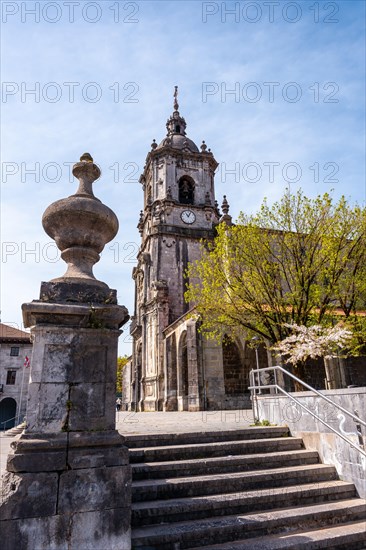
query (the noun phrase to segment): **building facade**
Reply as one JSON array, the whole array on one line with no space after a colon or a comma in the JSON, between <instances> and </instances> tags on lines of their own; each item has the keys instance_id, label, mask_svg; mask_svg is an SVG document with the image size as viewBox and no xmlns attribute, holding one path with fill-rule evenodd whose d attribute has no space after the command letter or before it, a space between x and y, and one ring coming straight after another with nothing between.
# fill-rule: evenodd
<instances>
[{"instance_id":1,"label":"building facade","mask_svg":"<svg viewBox=\"0 0 366 550\"><path fill-rule=\"evenodd\" d=\"M255 366L255 352L243 343L226 340L220 345L207 341L199 331L199 320L194 315L191 304L186 303L184 298L187 282L186 270L189 262L200 259L202 240L209 241L214 239L216 225L221 222L231 223L227 201L224 196L221 215L215 195L215 171L219 165L203 140L200 148L186 135L186 123L179 111L176 91L173 112L166 124L167 134L159 145L153 140L140 181L143 192L143 205L138 226L141 236L141 244L137 258L137 266L133 271L135 286L135 312L131 324L131 334L133 338L133 349L132 360L124 370L124 400L128 409L149 411L166 410L199 410L211 408L236 408L245 404L249 407L248 376L249 370Z\"/></svg>"},{"instance_id":2,"label":"building facade","mask_svg":"<svg viewBox=\"0 0 366 550\"><path fill-rule=\"evenodd\" d=\"M208 242L214 239L216 226L220 223L232 224L225 195L220 210L215 195L215 174L218 164L204 140L199 148L186 134L186 122L179 112L176 89L173 113L166 123L167 133L159 145L153 140L140 181L143 192L143 204L138 225L141 236L141 243L137 257L137 266L133 271L135 286L135 310L130 329L133 340L132 358L126 365L123 375L123 397L125 409L136 411L185 411L250 408L249 372L258 365L262 368L272 365L271 355L261 343L256 351L245 338L232 340L225 335L221 343L208 340L200 330L200 319L195 313L193 304L186 303L184 297L188 281L186 272L188 264L201 258L202 241ZM332 360L332 380L327 379L323 359L309 359L306 364L305 381L317 389L331 387L343 387L366 384L365 357L343 359L335 356Z\"/></svg>"},{"instance_id":3,"label":"building facade","mask_svg":"<svg viewBox=\"0 0 366 550\"><path fill-rule=\"evenodd\" d=\"M27 395L30 369L30 362L32 351L32 345L30 339L30 334L0 322L0 430L5 430L10 428L24 417L26 410Z\"/></svg>"}]
</instances>

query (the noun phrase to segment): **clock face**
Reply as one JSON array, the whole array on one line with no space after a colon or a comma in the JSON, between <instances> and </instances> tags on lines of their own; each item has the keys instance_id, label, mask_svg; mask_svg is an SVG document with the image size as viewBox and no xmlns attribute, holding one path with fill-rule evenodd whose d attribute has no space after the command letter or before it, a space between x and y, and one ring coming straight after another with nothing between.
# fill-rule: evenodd
<instances>
[{"instance_id":1,"label":"clock face","mask_svg":"<svg viewBox=\"0 0 366 550\"><path fill-rule=\"evenodd\" d=\"M181 218L183 222L187 224L191 224L195 222L196 218L196 217L193 211L189 210L184 210L181 214Z\"/></svg>"}]
</instances>

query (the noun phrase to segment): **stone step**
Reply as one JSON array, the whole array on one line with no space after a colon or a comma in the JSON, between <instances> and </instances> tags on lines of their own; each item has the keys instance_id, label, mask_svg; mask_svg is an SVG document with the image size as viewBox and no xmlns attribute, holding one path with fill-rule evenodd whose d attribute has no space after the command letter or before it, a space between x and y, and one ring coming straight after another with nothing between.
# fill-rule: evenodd
<instances>
[{"instance_id":1,"label":"stone step","mask_svg":"<svg viewBox=\"0 0 366 550\"><path fill-rule=\"evenodd\" d=\"M171 478L176 477L194 475L216 474L222 472L228 472L256 470L285 466L293 466L303 464L315 464L319 462L318 454L316 451L302 450L297 450L289 452L261 453L241 456L242 455L207 458L170 461L160 462L136 463L132 464L132 474L134 480Z\"/></svg>"},{"instance_id":2,"label":"stone step","mask_svg":"<svg viewBox=\"0 0 366 550\"><path fill-rule=\"evenodd\" d=\"M236 441L228 441L204 443L198 443L189 445L175 445L140 448L133 448L129 450L130 463L163 461L226 456L270 452L281 452L287 450L299 450L303 448L303 443L301 438L291 437L275 437L268 439L259 439Z\"/></svg>"},{"instance_id":3,"label":"stone step","mask_svg":"<svg viewBox=\"0 0 366 550\"><path fill-rule=\"evenodd\" d=\"M2 435L6 436L7 437L13 437L23 432L27 423L23 422L22 423L10 429L3 432Z\"/></svg>"},{"instance_id":4,"label":"stone step","mask_svg":"<svg viewBox=\"0 0 366 550\"><path fill-rule=\"evenodd\" d=\"M234 430L218 431L209 431L182 433L172 434L174 433L142 434L128 435L125 439L127 446L131 449L145 447L155 447L175 445L185 445L199 443L208 443L238 440L246 440L283 437L289 437L289 429L285 426L254 426L252 427Z\"/></svg>"},{"instance_id":5,"label":"stone step","mask_svg":"<svg viewBox=\"0 0 366 550\"><path fill-rule=\"evenodd\" d=\"M287 508L262 512L211 518L193 521L184 521L171 524L165 524L133 529L132 534L133 548L158 548L164 550L179 548L190 548L192 544L197 545L198 541L201 547L214 544L214 548L223 548L222 544L217 547L217 543L235 539L243 539L274 534L281 530L286 532L298 530L298 526L306 526L306 530L332 525L342 522L350 522L364 518L366 511L366 501L359 499L352 499L331 503L303 506L295 508ZM224 547L230 548L229 544Z\"/></svg>"},{"instance_id":6,"label":"stone step","mask_svg":"<svg viewBox=\"0 0 366 550\"><path fill-rule=\"evenodd\" d=\"M188 520L196 520L207 517L240 514L255 511L311 504L355 498L356 494L354 484L338 480L332 480L300 485L278 487L224 494L209 495L174 499L137 502L132 504L132 526L139 526Z\"/></svg>"},{"instance_id":7,"label":"stone step","mask_svg":"<svg viewBox=\"0 0 366 550\"><path fill-rule=\"evenodd\" d=\"M361 550L365 547L366 539L366 521L357 521L340 525L324 527L320 529L308 530L302 530L295 533L271 535L259 538L205 546L205 550L313 550L323 549L340 550ZM203 546L194 547L190 546L191 550L197 550Z\"/></svg>"},{"instance_id":8,"label":"stone step","mask_svg":"<svg viewBox=\"0 0 366 550\"><path fill-rule=\"evenodd\" d=\"M276 468L269 470L215 474L178 478L136 481L132 482L132 498L133 502L149 500L157 500L224 493L232 493L240 491L273 487L291 486L306 483L329 481L337 478L337 473L334 466L319 464L313 464Z\"/></svg>"}]
</instances>

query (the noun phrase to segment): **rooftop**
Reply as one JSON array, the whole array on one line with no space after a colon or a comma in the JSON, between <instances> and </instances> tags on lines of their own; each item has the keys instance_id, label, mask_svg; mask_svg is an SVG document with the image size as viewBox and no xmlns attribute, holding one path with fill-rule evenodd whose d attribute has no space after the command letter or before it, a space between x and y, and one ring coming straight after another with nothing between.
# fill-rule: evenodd
<instances>
[{"instance_id":1,"label":"rooftop","mask_svg":"<svg viewBox=\"0 0 366 550\"><path fill-rule=\"evenodd\" d=\"M30 333L26 332L5 324L0 323L0 342L19 342L30 343Z\"/></svg>"}]
</instances>

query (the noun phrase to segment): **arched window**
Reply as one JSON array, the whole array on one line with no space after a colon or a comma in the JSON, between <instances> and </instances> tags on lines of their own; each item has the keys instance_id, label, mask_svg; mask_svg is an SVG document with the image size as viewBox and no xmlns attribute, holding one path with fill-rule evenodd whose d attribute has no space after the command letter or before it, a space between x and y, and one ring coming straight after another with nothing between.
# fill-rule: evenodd
<instances>
[{"instance_id":1,"label":"arched window","mask_svg":"<svg viewBox=\"0 0 366 550\"><path fill-rule=\"evenodd\" d=\"M243 394L245 389L244 378L245 378L243 365L237 344L225 335L222 345L223 355L224 378L225 394L228 395Z\"/></svg>"},{"instance_id":2,"label":"arched window","mask_svg":"<svg viewBox=\"0 0 366 550\"><path fill-rule=\"evenodd\" d=\"M187 176L183 176L179 181L179 202L183 204L194 204L194 183L192 179Z\"/></svg>"}]
</instances>

